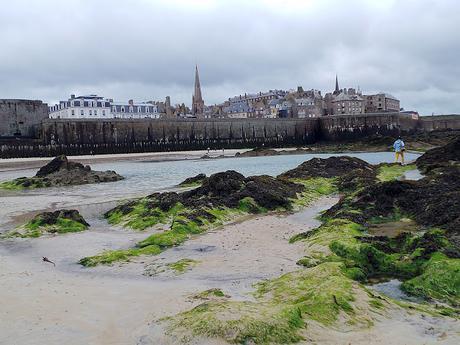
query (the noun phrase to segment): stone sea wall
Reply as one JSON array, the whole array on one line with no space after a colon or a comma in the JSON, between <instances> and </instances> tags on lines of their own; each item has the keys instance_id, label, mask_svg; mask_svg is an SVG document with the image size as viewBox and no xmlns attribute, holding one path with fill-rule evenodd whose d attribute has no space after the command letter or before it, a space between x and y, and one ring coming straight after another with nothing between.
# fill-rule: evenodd
<instances>
[{"instance_id":1,"label":"stone sea wall","mask_svg":"<svg viewBox=\"0 0 460 345\"><path fill-rule=\"evenodd\" d=\"M417 119L411 115L398 113L383 113L377 114L343 115L301 119L166 119L159 120L149 119L68 120L58 119L46 119L41 124L38 138L32 141L12 140L0 144L0 158L19 157L89 154L147 152L161 151L255 147L264 145L268 147L298 146L321 141L342 141L355 139L374 134L395 136L399 134L450 128L460 128L460 116L439 116Z\"/></svg>"}]
</instances>

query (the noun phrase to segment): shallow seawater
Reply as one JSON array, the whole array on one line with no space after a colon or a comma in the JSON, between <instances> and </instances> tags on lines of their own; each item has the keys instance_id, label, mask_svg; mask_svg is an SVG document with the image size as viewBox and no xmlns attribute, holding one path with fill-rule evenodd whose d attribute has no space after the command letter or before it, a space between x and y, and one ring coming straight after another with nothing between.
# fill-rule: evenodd
<instances>
[{"instance_id":1,"label":"shallow seawater","mask_svg":"<svg viewBox=\"0 0 460 345\"><path fill-rule=\"evenodd\" d=\"M391 280L374 284L368 286L369 288L385 295L396 300L404 301L417 302L421 302L421 299L407 294L401 289L402 282L396 279L391 279Z\"/></svg>"},{"instance_id":2,"label":"shallow seawater","mask_svg":"<svg viewBox=\"0 0 460 345\"><path fill-rule=\"evenodd\" d=\"M158 191L173 189L186 178L202 173L209 175L218 172L228 170L235 170L246 176L265 174L275 176L290 169L294 168L303 162L315 157L323 158L346 155L360 158L370 163L392 162L394 157L392 152L379 152L368 153L322 154L282 155L278 156L213 159L204 159L156 162L136 161L118 161L90 164L93 170L113 170L124 176L125 180L115 182L75 186L47 188L42 189L19 191L0 191L0 204L6 205L0 211L0 224L13 213L16 215L37 210L73 207L84 204L98 203L145 195ZM36 173L36 169L23 169L15 171L0 172L0 181L7 180L23 176L32 176ZM407 153L407 161L416 159L419 154Z\"/></svg>"},{"instance_id":3,"label":"shallow seawater","mask_svg":"<svg viewBox=\"0 0 460 345\"><path fill-rule=\"evenodd\" d=\"M392 152L377 152L375 153L318 154L286 155L262 157L256 157L188 160L163 162L125 161L91 164L93 170L114 170L125 177L125 180L112 183L93 185L58 188L67 191L118 193L147 193L154 190L175 186L186 178L201 173L210 174L227 170L235 170L246 176L266 174L274 176L293 168L303 162L315 157L325 158L333 156L341 156L346 155L360 158L372 164L377 164L383 162L392 162L394 158ZM31 176L35 174L35 169L0 172L0 181L23 176ZM417 159L419 154L407 153L407 161Z\"/></svg>"}]
</instances>

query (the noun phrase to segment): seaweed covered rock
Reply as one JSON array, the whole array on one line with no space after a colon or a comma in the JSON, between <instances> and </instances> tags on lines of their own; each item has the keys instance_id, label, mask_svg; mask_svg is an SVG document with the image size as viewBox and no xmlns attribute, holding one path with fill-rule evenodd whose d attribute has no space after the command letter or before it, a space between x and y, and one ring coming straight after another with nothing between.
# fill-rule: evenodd
<instances>
[{"instance_id":1,"label":"seaweed covered rock","mask_svg":"<svg viewBox=\"0 0 460 345\"><path fill-rule=\"evenodd\" d=\"M179 184L179 186L190 186L199 185L206 177L206 175L202 173L199 174L195 176L191 177L190 177L186 179Z\"/></svg>"},{"instance_id":2,"label":"seaweed covered rock","mask_svg":"<svg viewBox=\"0 0 460 345\"><path fill-rule=\"evenodd\" d=\"M323 177L327 178L341 176L351 172L357 169L373 171L375 168L370 164L358 158L346 156L341 156L339 157L331 157L326 159L316 158L311 159L301 164L297 167L282 174L278 177L287 178L299 178L301 179L315 177Z\"/></svg>"},{"instance_id":3,"label":"seaweed covered rock","mask_svg":"<svg viewBox=\"0 0 460 345\"><path fill-rule=\"evenodd\" d=\"M273 149L265 148L255 148L255 149L241 153L238 152L234 155L237 157L251 157L268 156L272 156L282 154L278 151Z\"/></svg>"},{"instance_id":4,"label":"seaweed covered rock","mask_svg":"<svg viewBox=\"0 0 460 345\"><path fill-rule=\"evenodd\" d=\"M340 176L337 181L337 186L339 190L343 192L347 192L358 191L364 187L369 186L376 183L377 177L377 169L370 169L366 167L362 168L358 168Z\"/></svg>"},{"instance_id":5,"label":"seaweed covered rock","mask_svg":"<svg viewBox=\"0 0 460 345\"><path fill-rule=\"evenodd\" d=\"M19 178L12 181L4 182L0 184L0 188L13 189L50 187L54 186L75 185L118 181L124 178L113 171L94 171L89 167L77 162L69 161L65 155L62 155L55 158L47 164L38 170L35 176L30 178L24 177Z\"/></svg>"},{"instance_id":6,"label":"seaweed covered rock","mask_svg":"<svg viewBox=\"0 0 460 345\"><path fill-rule=\"evenodd\" d=\"M415 181L391 181L366 185L359 191L343 199L336 205L327 211L325 216L335 218L344 218L363 225L373 222L388 221L395 217L408 216L421 226L430 227L440 227L445 230L448 240L452 242L458 250L460 245L460 169L454 147L458 144L454 142L434 152L444 152L445 154L436 154L440 162L444 159L448 164L444 165L435 163L431 160L433 152L429 151L425 154L428 158L420 160L422 166L427 167L430 173L422 179Z\"/></svg>"},{"instance_id":7,"label":"seaweed covered rock","mask_svg":"<svg viewBox=\"0 0 460 345\"><path fill-rule=\"evenodd\" d=\"M83 231L87 229L90 226L77 210L62 209L52 212L45 212L37 214L35 217L23 226L10 233L9 236L20 237L38 237L45 233L54 234L58 234Z\"/></svg>"},{"instance_id":8,"label":"seaweed covered rock","mask_svg":"<svg viewBox=\"0 0 460 345\"><path fill-rule=\"evenodd\" d=\"M426 173L430 172L434 169L442 167L449 167L453 165L459 166L460 162L460 137L458 137L446 145L432 149L428 151L416 160L416 164L419 169Z\"/></svg>"},{"instance_id":9,"label":"seaweed covered rock","mask_svg":"<svg viewBox=\"0 0 460 345\"><path fill-rule=\"evenodd\" d=\"M253 199L256 203L265 208L270 209L275 209L279 207L289 207L291 198L295 198L297 193L303 192L304 186L284 180L265 175L259 176L253 176L245 178L242 174L231 170L225 172L217 173L204 180L202 186L190 191L181 194L183 204L189 206L233 207L237 207L242 199L249 198Z\"/></svg>"},{"instance_id":10,"label":"seaweed covered rock","mask_svg":"<svg viewBox=\"0 0 460 345\"><path fill-rule=\"evenodd\" d=\"M241 209L248 212L255 213L265 210L273 210L279 208L291 208L292 199L297 198L297 193L301 193L304 189L303 185L265 175L259 176L245 177L238 172L229 170L211 175L203 180L202 185L192 190L179 193L175 192L153 193L145 198L124 203L107 212L104 216L115 225L124 217L133 218L127 225L132 227L141 229L159 223L163 223L175 210L179 206L184 207L188 210L183 212L186 218L197 223L205 221L213 221L216 217L208 210L215 209ZM133 219L138 219L138 222Z\"/></svg>"}]
</instances>

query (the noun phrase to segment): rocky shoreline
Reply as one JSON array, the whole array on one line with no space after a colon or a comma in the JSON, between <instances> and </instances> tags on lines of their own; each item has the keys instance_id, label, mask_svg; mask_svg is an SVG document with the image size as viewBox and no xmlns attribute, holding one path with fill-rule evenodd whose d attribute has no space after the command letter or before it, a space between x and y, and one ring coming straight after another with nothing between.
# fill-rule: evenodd
<instances>
[{"instance_id":1,"label":"rocky shoreline","mask_svg":"<svg viewBox=\"0 0 460 345\"><path fill-rule=\"evenodd\" d=\"M185 308L169 314L167 319L153 319L153 327L160 327L168 345L180 342L211 344L224 342L246 344L277 344L321 342L327 332L346 334L362 334L394 315L430 316L446 323L460 318L460 151L460 137L443 146L429 150L412 165L386 164L372 165L360 159L345 156L323 159L315 158L277 176L246 176L231 170L206 176L202 174L187 179L179 185L193 189L150 194L144 197L123 202L104 213L106 221L121 228L134 230L136 240L122 246L87 254L78 261L87 274L146 261L155 263L147 276L152 277L168 273L176 275L188 274L206 265L194 257L180 256L180 249L199 238L217 233L216 229L230 227L229 222L242 221L240 230L257 217L284 217L309 205L325 196L340 195L340 200L321 214L319 227L291 233L288 245L297 248L293 268L254 285L254 291L250 298L238 298L219 286L193 293L193 308ZM46 233L65 233L55 227L64 218L80 224L86 229L89 225L76 210L59 210L53 213L39 214L23 227L33 232L19 233L18 237L36 237ZM381 278L401 280L401 288L408 294L420 298L419 302L398 301L366 288L368 282ZM419 168L424 175L420 180L403 180L406 170ZM174 261L158 264L154 257L167 256L175 246L178 250ZM40 179L61 170L48 167L36 174ZM265 230L275 235L286 229ZM263 224L256 232L263 237ZM242 242L233 244L236 249ZM383 232L384 227L393 230Z\"/></svg>"}]
</instances>

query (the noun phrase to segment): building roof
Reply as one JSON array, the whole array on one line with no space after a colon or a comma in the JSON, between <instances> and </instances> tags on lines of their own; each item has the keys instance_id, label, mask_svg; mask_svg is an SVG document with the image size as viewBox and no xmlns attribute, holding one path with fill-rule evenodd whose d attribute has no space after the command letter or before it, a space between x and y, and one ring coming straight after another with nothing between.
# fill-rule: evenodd
<instances>
[{"instance_id":1,"label":"building roof","mask_svg":"<svg viewBox=\"0 0 460 345\"><path fill-rule=\"evenodd\" d=\"M396 97L388 93L383 92L379 92L379 94L383 94L385 98L389 98L391 99L398 100Z\"/></svg>"},{"instance_id":2,"label":"building roof","mask_svg":"<svg viewBox=\"0 0 460 345\"><path fill-rule=\"evenodd\" d=\"M333 101L363 101L363 99L360 95L354 94L350 94L342 92L341 93L334 97Z\"/></svg>"}]
</instances>

